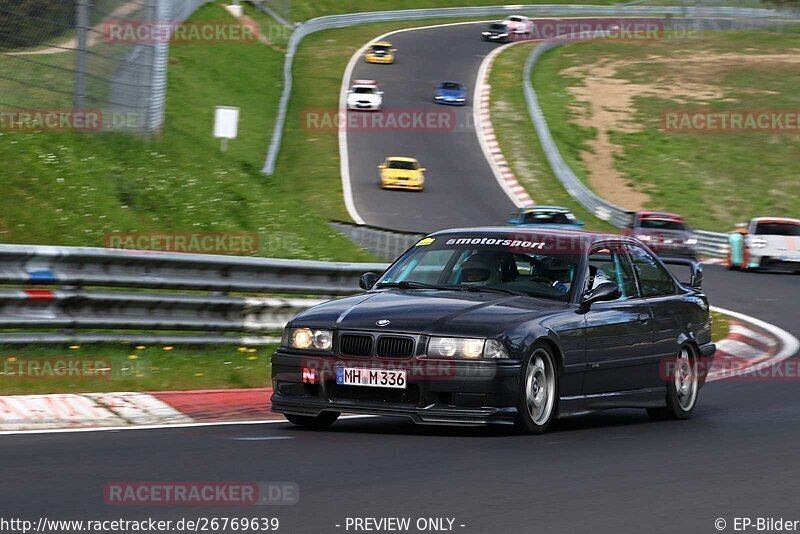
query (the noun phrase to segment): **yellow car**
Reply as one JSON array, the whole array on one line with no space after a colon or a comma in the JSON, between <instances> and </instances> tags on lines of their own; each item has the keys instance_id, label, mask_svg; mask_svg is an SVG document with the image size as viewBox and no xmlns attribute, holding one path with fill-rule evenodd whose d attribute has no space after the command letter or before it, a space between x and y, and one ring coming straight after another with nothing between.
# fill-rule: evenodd
<instances>
[{"instance_id":1,"label":"yellow car","mask_svg":"<svg viewBox=\"0 0 800 534\"><path fill-rule=\"evenodd\" d=\"M423 191L425 179L424 174L425 168L421 167L418 161L412 158L398 157L389 157L378 167L380 171L380 184L383 189L403 189Z\"/></svg>"},{"instance_id":2,"label":"yellow car","mask_svg":"<svg viewBox=\"0 0 800 534\"><path fill-rule=\"evenodd\" d=\"M391 43L387 42L378 42L371 45L365 57L367 63L388 64L392 64L395 60L395 56L394 54L397 50L392 47Z\"/></svg>"}]
</instances>

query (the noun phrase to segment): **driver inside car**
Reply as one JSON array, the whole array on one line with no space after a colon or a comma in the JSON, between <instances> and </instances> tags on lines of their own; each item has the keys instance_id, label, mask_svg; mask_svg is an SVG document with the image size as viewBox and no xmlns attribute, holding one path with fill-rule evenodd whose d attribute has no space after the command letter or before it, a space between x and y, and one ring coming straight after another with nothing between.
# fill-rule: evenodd
<instances>
[{"instance_id":1,"label":"driver inside car","mask_svg":"<svg viewBox=\"0 0 800 534\"><path fill-rule=\"evenodd\" d=\"M490 252L477 252L468 258L461 267L460 280L461 285L472 286L495 286L503 282L503 269L501 260L498 254Z\"/></svg>"}]
</instances>

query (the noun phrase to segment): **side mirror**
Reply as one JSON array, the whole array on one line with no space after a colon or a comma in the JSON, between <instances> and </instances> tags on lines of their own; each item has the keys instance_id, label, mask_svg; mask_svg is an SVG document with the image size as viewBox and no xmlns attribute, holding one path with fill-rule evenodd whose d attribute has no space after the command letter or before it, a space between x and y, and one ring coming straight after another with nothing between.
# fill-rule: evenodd
<instances>
[{"instance_id":1,"label":"side mirror","mask_svg":"<svg viewBox=\"0 0 800 534\"><path fill-rule=\"evenodd\" d=\"M392 52L397 52L397 49L396 48L392 48L391 51Z\"/></svg>"},{"instance_id":2,"label":"side mirror","mask_svg":"<svg viewBox=\"0 0 800 534\"><path fill-rule=\"evenodd\" d=\"M748 227L748 224L746 223L737 223L735 226L735 228L739 229L743 229Z\"/></svg>"},{"instance_id":3,"label":"side mirror","mask_svg":"<svg viewBox=\"0 0 800 534\"><path fill-rule=\"evenodd\" d=\"M372 272L368 272L363 274L360 278L359 283L359 287L364 290L368 290L376 283L378 279L378 275Z\"/></svg>"},{"instance_id":4,"label":"side mirror","mask_svg":"<svg viewBox=\"0 0 800 534\"><path fill-rule=\"evenodd\" d=\"M576 221L575 224L576 225L580 227L586 226L584 225L587 224L583 221Z\"/></svg>"},{"instance_id":5,"label":"side mirror","mask_svg":"<svg viewBox=\"0 0 800 534\"><path fill-rule=\"evenodd\" d=\"M703 265L698 261L681 258L665 258L661 261L668 267L675 266L681 267L680 272L676 272L675 268L669 268L681 284L698 290L702 288L703 278Z\"/></svg>"},{"instance_id":6,"label":"side mirror","mask_svg":"<svg viewBox=\"0 0 800 534\"><path fill-rule=\"evenodd\" d=\"M378 165L379 170L380 169L384 169L388 167L384 164L382 164Z\"/></svg>"},{"instance_id":7,"label":"side mirror","mask_svg":"<svg viewBox=\"0 0 800 534\"><path fill-rule=\"evenodd\" d=\"M621 291L618 285L612 282L603 282L591 291L585 294L581 303L582 312L588 311L592 304L596 302L609 301L613 301L619 299L622 295Z\"/></svg>"},{"instance_id":8,"label":"side mirror","mask_svg":"<svg viewBox=\"0 0 800 534\"><path fill-rule=\"evenodd\" d=\"M418 169L420 172L424 172L427 171L427 168L422 167Z\"/></svg>"}]
</instances>

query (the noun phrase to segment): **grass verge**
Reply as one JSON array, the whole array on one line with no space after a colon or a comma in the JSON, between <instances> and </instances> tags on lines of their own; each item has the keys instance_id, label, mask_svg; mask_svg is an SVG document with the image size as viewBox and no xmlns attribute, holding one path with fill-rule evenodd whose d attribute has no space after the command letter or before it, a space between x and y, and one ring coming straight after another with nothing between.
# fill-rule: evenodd
<instances>
[{"instance_id":1,"label":"grass verge","mask_svg":"<svg viewBox=\"0 0 800 534\"><path fill-rule=\"evenodd\" d=\"M82 346L67 350L48 346L0 347L0 391L2 395L125 391L161 391L266 387L270 385L270 358L276 347L271 346L255 348L225 346L206 348L199 350L186 347L158 347L115 344ZM74 366L71 371L67 371L70 360Z\"/></svg>"},{"instance_id":2,"label":"grass verge","mask_svg":"<svg viewBox=\"0 0 800 534\"><path fill-rule=\"evenodd\" d=\"M597 138L597 129L576 124L579 117L586 118L587 100L575 97L575 89L585 88L587 81L606 73L607 90L594 90L592 99L608 107L617 104L620 120L608 127L610 142L621 149L615 158L614 166L632 183L634 188L649 195L648 208L683 213L694 227L726 232L736 223L757 216L797 216L800 203L800 181L796 180L800 139L796 132L784 134L769 131L712 133L700 131L668 132L662 126L664 112L707 111L798 110L800 95L795 89L800 81L797 58L800 34L742 30L738 32L707 32L696 38L632 42L595 41L565 46L548 53L534 71L533 82L561 153L577 175L586 181L588 172L580 153L592 150L591 141ZM630 105L620 106L628 92Z\"/></svg>"}]
</instances>

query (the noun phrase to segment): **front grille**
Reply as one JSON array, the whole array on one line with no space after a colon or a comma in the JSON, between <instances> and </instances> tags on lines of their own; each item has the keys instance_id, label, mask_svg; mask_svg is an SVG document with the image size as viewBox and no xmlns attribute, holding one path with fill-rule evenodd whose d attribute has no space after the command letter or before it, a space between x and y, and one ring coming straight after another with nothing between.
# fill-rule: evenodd
<instances>
[{"instance_id":1,"label":"front grille","mask_svg":"<svg viewBox=\"0 0 800 534\"><path fill-rule=\"evenodd\" d=\"M420 389L414 384L409 384L407 389L379 388L339 385L334 382L327 382L326 387L330 400L335 401L348 401L363 402L379 404L397 404L418 405L420 400Z\"/></svg>"},{"instance_id":2,"label":"front grille","mask_svg":"<svg viewBox=\"0 0 800 534\"><path fill-rule=\"evenodd\" d=\"M377 356L382 357L405 358L413 356L414 350L414 339L406 337L384 336L378 337L377 348Z\"/></svg>"},{"instance_id":3,"label":"front grille","mask_svg":"<svg viewBox=\"0 0 800 534\"><path fill-rule=\"evenodd\" d=\"M373 351L373 338L368 335L344 334L340 337L339 348L339 353L348 356L371 356Z\"/></svg>"}]
</instances>

